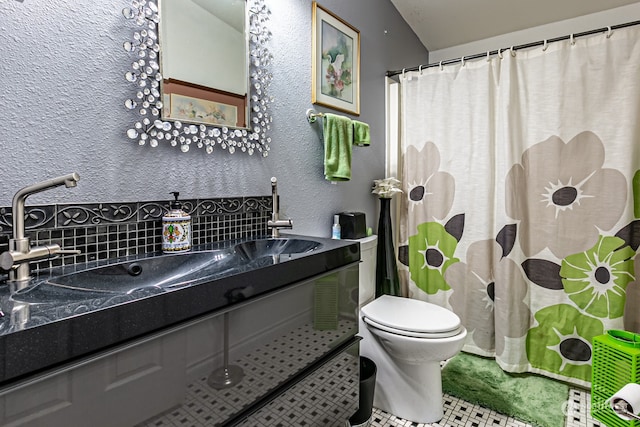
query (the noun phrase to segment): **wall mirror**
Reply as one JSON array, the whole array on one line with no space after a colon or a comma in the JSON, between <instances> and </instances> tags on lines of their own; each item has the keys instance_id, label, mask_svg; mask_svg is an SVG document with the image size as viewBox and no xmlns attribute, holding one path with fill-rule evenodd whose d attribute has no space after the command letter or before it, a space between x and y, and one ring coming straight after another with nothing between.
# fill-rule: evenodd
<instances>
[{"instance_id":1,"label":"wall mirror","mask_svg":"<svg viewBox=\"0 0 640 427\"><path fill-rule=\"evenodd\" d=\"M127 136L139 144L154 147L164 143L179 147L183 153L195 146L211 153L218 147L231 153L240 152L268 156L270 140L269 133L272 120L269 108L272 98L267 92L272 76L269 68L272 57L267 46L271 34L266 25L270 13L263 0L158 0L132 0L131 6L123 9L123 15L134 25L132 37L123 44L131 59L131 68L124 76L132 87L132 96L125 100L125 107L136 115L136 121L127 131Z\"/></svg>"}]
</instances>

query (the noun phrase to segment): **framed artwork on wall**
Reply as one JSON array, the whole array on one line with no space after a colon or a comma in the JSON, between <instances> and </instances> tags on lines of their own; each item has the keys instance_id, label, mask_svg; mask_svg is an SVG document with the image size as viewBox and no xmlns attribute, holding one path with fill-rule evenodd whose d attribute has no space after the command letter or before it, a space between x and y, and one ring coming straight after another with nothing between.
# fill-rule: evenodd
<instances>
[{"instance_id":1,"label":"framed artwork on wall","mask_svg":"<svg viewBox=\"0 0 640 427\"><path fill-rule=\"evenodd\" d=\"M360 32L355 28L314 1L312 5L312 103L328 107L355 115L360 115Z\"/></svg>"}]
</instances>

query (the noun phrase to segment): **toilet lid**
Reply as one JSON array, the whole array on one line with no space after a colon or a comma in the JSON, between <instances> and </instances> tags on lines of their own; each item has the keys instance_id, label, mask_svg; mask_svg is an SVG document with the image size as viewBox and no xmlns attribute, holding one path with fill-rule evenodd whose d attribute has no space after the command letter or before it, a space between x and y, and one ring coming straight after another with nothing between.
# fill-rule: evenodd
<instances>
[{"instance_id":1,"label":"toilet lid","mask_svg":"<svg viewBox=\"0 0 640 427\"><path fill-rule=\"evenodd\" d=\"M429 338L454 336L460 332L462 325L459 317L451 311L437 305L423 301L407 298L384 295L361 308L365 322L375 327L390 332L409 336Z\"/></svg>"}]
</instances>

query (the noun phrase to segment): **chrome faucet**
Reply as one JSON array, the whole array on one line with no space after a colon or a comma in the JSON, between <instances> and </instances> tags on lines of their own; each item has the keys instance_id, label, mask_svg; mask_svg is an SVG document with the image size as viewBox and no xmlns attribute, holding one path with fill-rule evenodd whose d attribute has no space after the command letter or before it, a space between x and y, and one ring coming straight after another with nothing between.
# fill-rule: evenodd
<instances>
[{"instance_id":1,"label":"chrome faucet","mask_svg":"<svg viewBox=\"0 0 640 427\"><path fill-rule=\"evenodd\" d=\"M64 185L68 188L75 187L80 178L77 172L37 183L21 189L14 195L12 204L13 236L9 241L9 250L0 254L0 268L9 271L9 282L24 282L30 279L29 261L50 258L62 254L80 254L78 250L64 250L57 244L53 244L35 247L31 247L29 238L25 236L25 201L28 196L59 186Z\"/></svg>"},{"instance_id":2,"label":"chrome faucet","mask_svg":"<svg viewBox=\"0 0 640 427\"><path fill-rule=\"evenodd\" d=\"M267 227L272 229L272 238L277 238L280 236L279 229L284 228L290 229L293 227L293 223L291 219L279 219L279 209L277 187L277 180L276 176L271 178L272 196L272 218L267 222Z\"/></svg>"}]
</instances>

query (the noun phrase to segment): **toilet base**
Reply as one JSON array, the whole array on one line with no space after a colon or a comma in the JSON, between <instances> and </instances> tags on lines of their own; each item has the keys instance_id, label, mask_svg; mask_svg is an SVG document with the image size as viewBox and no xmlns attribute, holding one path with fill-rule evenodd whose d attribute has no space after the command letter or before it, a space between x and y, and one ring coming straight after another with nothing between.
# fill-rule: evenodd
<instances>
[{"instance_id":1,"label":"toilet base","mask_svg":"<svg viewBox=\"0 0 640 427\"><path fill-rule=\"evenodd\" d=\"M374 336L360 317L359 324L359 334L363 338L360 345L360 354L374 361L377 367L376 384L374 395L374 407L404 419L418 423L432 423L440 421L444 416L442 389L441 360L421 360L417 363L415 358L404 359L391 356L388 347L394 347L386 333L378 331ZM450 354L443 353L443 359L451 357L459 351L466 334L466 329L459 338L460 342L450 349Z\"/></svg>"},{"instance_id":2,"label":"toilet base","mask_svg":"<svg viewBox=\"0 0 640 427\"><path fill-rule=\"evenodd\" d=\"M419 423L431 423L440 421L444 416L440 362L426 362L420 365L410 364L403 364L399 366L397 361L391 365L387 365L382 370L378 364L378 376L376 382L376 391L374 397L374 406L386 412L407 420Z\"/></svg>"}]
</instances>

